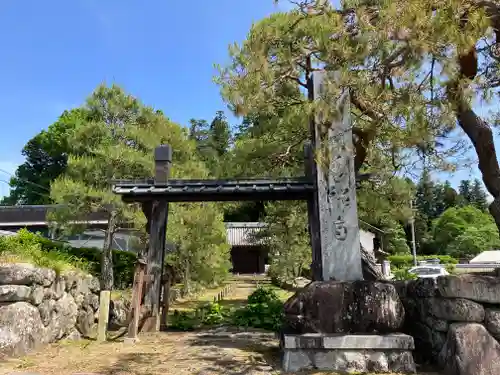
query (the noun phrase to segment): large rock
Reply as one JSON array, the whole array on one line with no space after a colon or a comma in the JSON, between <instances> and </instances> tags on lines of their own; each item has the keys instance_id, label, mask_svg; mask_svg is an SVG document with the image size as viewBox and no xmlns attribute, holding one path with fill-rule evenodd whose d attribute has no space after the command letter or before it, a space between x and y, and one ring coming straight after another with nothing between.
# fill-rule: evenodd
<instances>
[{"instance_id":1,"label":"large rock","mask_svg":"<svg viewBox=\"0 0 500 375\"><path fill-rule=\"evenodd\" d=\"M39 284L45 286L50 286L55 279L56 275L55 271L50 269L36 267L30 264L20 263L15 264L2 264L0 267L0 285L26 285Z\"/></svg>"},{"instance_id":2,"label":"large rock","mask_svg":"<svg viewBox=\"0 0 500 375\"><path fill-rule=\"evenodd\" d=\"M445 343L446 339L446 334L432 329L424 324L416 322L418 323L414 323L414 328L412 331L413 336L416 342L417 350L422 351L429 357L433 357L437 356L443 347Z\"/></svg>"},{"instance_id":3,"label":"large rock","mask_svg":"<svg viewBox=\"0 0 500 375\"><path fill-rule=\"evenodd\" d=\"M447 332L449 326L448 321L447 321L443 319L439 319L429 314L426 314L428 315L422 317L422 320L424 324L433 330L440 332Z\"/></svg>"},{"instance_id":4,"label":"large rock","mask_svg":"<svg viewBox=\"0 0 500 375\"><path fill-rule=\"evenodd\" d=\"M31 303L37 306L42 303L45 297L45 289L42 285L37 285L33 287L32 288L30 297Z\"/></svg>"},{"instance_id":5,"label":"large rock","mask_svg":"<svg viewBox=\"0 0 500 375\"><path fill-rule=\"evenodd\" d=\"M97 311L99 308L99 297L95 294L90 293L86 295L85 294L82 304L82 308L88 311Z\"/></svg>"},{"instance_id":6,"label":"large rock","mask_svg":"<svg viewBox=\"0 0 500 375\"><path fill-rule=\"evenodd\" d=\"M100 282L98 278L90 275L86 276L88 288L89 288L91 292L96 293L98 294L100 290Z\"/></svg>"},{"instance_id":7,"label":"large rock","mask_svg":"<svg viewBox=\"0 0 500 375\"><path fill-rule=\"evenodd\" d=\"M62 297L66 289L66 282L64 278L62 277L58 277L53 284L50 289L47 289L47 293L50 294L51 298L56 299L56 300Z\"/></svg>"},{"instance_id":8,"label":"large rock","mask_svg":"<svg viewBox=\"0 0 500 375\"><path fill-rule=\"evenodd\" d=\"M90 284L91 279L85 278L81 275L77 273L73 284L69 291L73 297L77 297L79 295L85 295L90 293L89 282Z\"/></svg>"},{"instance_id":9,"label":"large rock","mask_svg":"<svg viewBox=\"0 0 500 375\"><path fill-rule=\"evenodd\" d=\"M486 327L493 336L498 340L500 340L500 309L486 309L485 312L485 325Z\"/></svg>"},{"instance_id":10,"label":"large rock","mask_svg":"<svg viewBox=\"0 0 500 375\"><path fill-rule=\"evenodd\" d=\"M37 308L26 302L18 302L0 307L0 353L6 355L25 355L29 350L37 348L40 345L48 342L45 330L40 318Z\"/></svg>"},{"instance_id":11,"label":"large rock","mask_svg":"<svg viewBox=\"0 0 500 375\"><path fill-rule=\"evenodd\" d=\"M21 285L0 285L0 302L11 302L26 301L30 299L31 292L31 288L27 286Z\"/></svg>"},{"instance_id":12,"label":"large rock","mask_svg":"<svg viewBox=\"0 0 500 375\"><path fill-rule=\"evenodd\" d=\"M73 297L69 293L65 293L62 297L54 303L48 326L50 341L51 342L58 340L69 334L76 325L78 309Z\"/></svg>"},{"instance_id":13,"label":"large rock","mask_svg":"<svg viewBox=\"0 0 500 375\"><path fill-rule=\"evenodd\" d=\"M411 297L424 298L432 297L436 296L437 290L437 284L435 279L431 278L419 278L415 280L410 280L407 284L407 295Z\"/></svg>"},{"instance_id":14,"label":"large rock","mask_svg":"<svg viewBox=\"0 0 500 375\"><path fill-rule=\"evenodd\" d=\"M90 311L80 310L77 316L77 322L76 327L83 337L92 338L96 336L97 326L94 321L94 312Z\"/></svg>"},{"instance_id":15,"label":"large rock","mask_svg":"<svg viewBox=\"0 0 500 375\"><path fill-rule=\"evenodd\" d=\"M439 361L441 365L449 375L496 375L500 374L500 345L489 333L483 325L475 323L455 323L450 326L446 342L442 350L439 355Z\"/></svg>"},{"instance_id":16,"label":"large rock","mask_svg":"<svg viewBox=\"0 0 500 375\"><path fill-rule=\"evenodd\" d=\"M49 324L51 319L52 313L54 310L55 302L56 304L55 300L49 299L45 299L38 307L38 308L41 320L44 326L50 325Z\"/></svg>"},{"instance_id":17,"label":"large rock","mask_svg":"<svg viewBox=\"0 0 500 375\"><path fill-rule=\"evenodd\" d=\"M394 286L390 283L365 281L341 282L334 281L314 282L298 292L285 303L285 318L289 331L297 333L385 333L398 332L403 326L405 315L405 311Z\"/></svg>"},{"instance_id":18,"label":"large rock","mask_svg":"<svg viewBox=\"0 0 500 375\"><path fill-rule=\"evenodd\" d=\"M491 276L473 275L461 275L457 276L447 276L439 277L437 281L437 287L441 296L447 298L463 298L472 300L478 302L493 304L500 304L500 278Z\"/></svg>"},{"instance_id":19,"label":"large rock","mask_svg":"<svg viewBox=\"0 0 500 375\"><path fill-rule=\"evenodd\" d=\"M483 306L475 302L461 298L450 299L438 298L431 298L422 300L423 305L428 305L428 312L437 318L449 321L464 322L482 322L485 316L485 312ZM422 310L421 316L425 316Z\"/></svg>"},{"instance_id":20,"label":"large rock","mask_svg":"<svg viewBox=\"0 0 500 375\"><path fill-rule=\"evenodd\" d=\"M128 317L130 310L130 303L126 301L122 300L112 300L110 303L109 320L108 327L112 330L116 330L127 325L128 323Z\"/></svg>"}]
</instances>

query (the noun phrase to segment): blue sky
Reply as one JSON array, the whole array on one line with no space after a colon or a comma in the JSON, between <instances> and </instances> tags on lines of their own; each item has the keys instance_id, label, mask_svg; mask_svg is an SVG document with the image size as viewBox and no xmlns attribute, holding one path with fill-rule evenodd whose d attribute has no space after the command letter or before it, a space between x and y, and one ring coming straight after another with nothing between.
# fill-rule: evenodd
<instances>
[{"instance_id":1,"label":"blue sky","mask_svg":"<svg viewBox=\"0 0 500 375\"><path fill-rule=\"evenodd\" d=\"M118 0L52 0L48 1L4 0L0 7L0 43L3 57L0 61L0 123L2 134L0 141L0 169L12 172L23 159L20 152L27 140L56 120L63 110L79 105L100 82L117 83L146 103L161 109L174 121L184 124L191 118L212 118L217 110L226 108L220 97L218 87L211 82L215 72L213 64L226 62L228 44L244 39L253 21L259 20L277 9L272 0L235 1L231 0L202 1ZM0 196L8 192L6 183L0 182ZM0 180L8 180L9 176L0 171Z\"/></svg>"},{"instance_id":2,"label":"blue sky","mask_svg":"<svg viewBox=\"0 0 500 375\"><path fill-rule=\"evenodd\" d=\"M119 0L53 0L47 1L3 0L0 7L0 44L3 48L0 63L0 123L2 134L0 141L0 180L9 180L9 175L1 171L13 172L18 164L23 161L20 151L27 140L56 120L63 110L79 105L102 82L117 83L146 103L163 110L165 114L178 123L186 124L191 117L211 119L217 110L226 108L220 97L218 88L212 81L215 71L212 64L228 61L227 47L230 43L244 39L253 21L259 20L277 9L272 0L235 1L231 0L201 1ZM0 181L0 195L7 194L8 186Z\"/></svg>"}]
</instances>

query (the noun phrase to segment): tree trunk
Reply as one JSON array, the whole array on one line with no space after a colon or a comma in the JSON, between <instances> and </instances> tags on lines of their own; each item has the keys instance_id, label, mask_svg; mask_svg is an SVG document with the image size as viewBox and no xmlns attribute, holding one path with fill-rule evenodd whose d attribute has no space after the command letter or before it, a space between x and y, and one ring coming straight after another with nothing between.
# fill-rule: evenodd
<instances>
[{"instance_id":1,"label":"tree trunk","mask_svg":"<svg viewBox=\"0 0 500 375\"><path fill-rule=\"evenodd\" d=\"M185 267L183 275L183 296L185 296L189 294L190 290L189 279L190 281L190 265L189 260L186 260L185 265Z\"/></svg>"},{"instance_id":2,"label":"tree trunk","mask_svg":"<svg viewBox=\"0 0 500 375\"><path fill-rule=\"evenodd\" d=\"M101 269L101 290L113 290L114 280L113 270L112 251L113 238L116 228L116 223L117 215L116 211L112 211L109 218L108 227L106 233L102 252Z\"/></svg>"},{"instance_id":3,"label":"tree trunk","mask_svg":"<svg viewBox=\"0 0 500 375\"><path fill-rule=\"evenodd\" d=\"M498 228L500 229L500 169L495 149L493 131L488 123L482 119L474 112L470 106L463 101L457 106L456 115L457 119L460 126L468 136L475 148L478 159L478 167L482 174L482 179L489 193L493 196L494 200L489 206L489 210L495 221Z\"/></svg>"},{"instance_id":4,"label":"tree trunk","mask_svg":"<svg viewBox=\"0 0 500 375\"><path fill-rule=\"evenodd\" d=\"M478 167L482 174L482 179L489 193L493 196L494 200L489 206L489 210L494 219L497 226L500 231L500 170L495 148L493 131L490 125L476 114L469 103L465 98L463 88L458 80L449 84L447 94L451 101L455 106L455 113L459 125L467 135L471 141L478 157ZM458 57L458 63L460 70L460 78L469 82L473 80L479 72L479 62L475 42L467 52ZM475 5L484 9L486 15L489 19L495 35L496 44L500 43L500 5L494 1L478 1ZM467 21L465 17L463 24L464 28Z\"/></svg>"}]
</instances>

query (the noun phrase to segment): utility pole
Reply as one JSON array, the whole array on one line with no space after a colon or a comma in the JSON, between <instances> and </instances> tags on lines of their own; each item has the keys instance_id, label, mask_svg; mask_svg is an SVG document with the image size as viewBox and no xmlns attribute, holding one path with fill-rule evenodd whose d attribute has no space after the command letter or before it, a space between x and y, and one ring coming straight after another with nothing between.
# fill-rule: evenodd
<instances>
[{"instance_id":1,"label":"utility pole","mask_svg":"<svg viewBox=\"0 0 500 375\"><path fill-rule=\"evenodd\" d=\"M413 199L410 200L411 217L410 221L412 240L412 250L413 256L414 266L417 266L416 246L415 235L415 220L413 208Z\"/></svg>"}]
</instances>

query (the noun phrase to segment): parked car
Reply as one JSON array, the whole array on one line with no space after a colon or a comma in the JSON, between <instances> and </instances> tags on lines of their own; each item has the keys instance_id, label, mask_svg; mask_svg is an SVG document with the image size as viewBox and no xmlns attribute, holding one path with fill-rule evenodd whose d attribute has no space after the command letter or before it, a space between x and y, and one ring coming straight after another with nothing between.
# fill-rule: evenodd
<instances>
[{"instance_id":1,"label":"parked car","mask_svg":"<svg viewBox=\"0 0 500 375\"><path fill-rule=\"evenodd\" d=\"M417 266L412 268L408 270L408 272L415 275L419 278L434 278L434 279L440 276L449 275L449 274L444 267L438 266L434 266L426 265L424 266Z\"/></svg>"}]
</instances>

